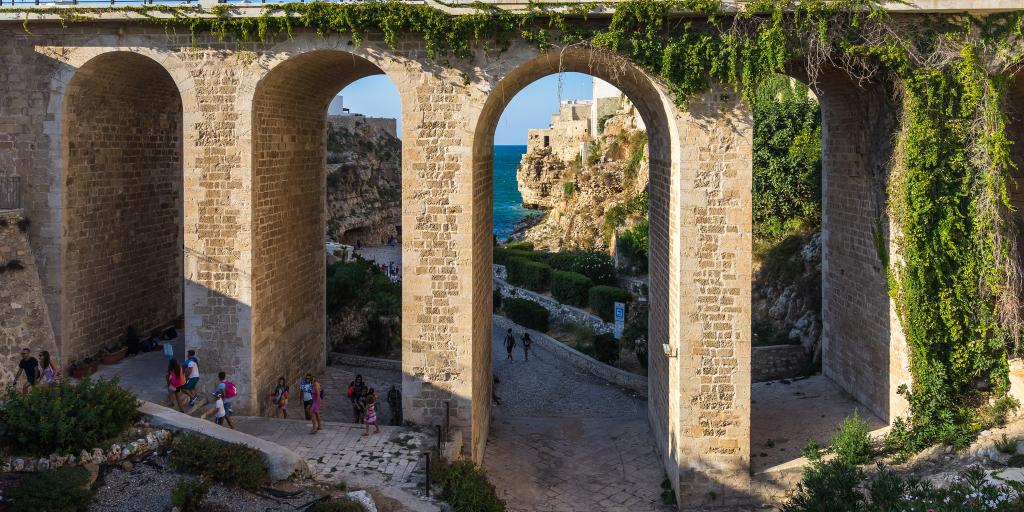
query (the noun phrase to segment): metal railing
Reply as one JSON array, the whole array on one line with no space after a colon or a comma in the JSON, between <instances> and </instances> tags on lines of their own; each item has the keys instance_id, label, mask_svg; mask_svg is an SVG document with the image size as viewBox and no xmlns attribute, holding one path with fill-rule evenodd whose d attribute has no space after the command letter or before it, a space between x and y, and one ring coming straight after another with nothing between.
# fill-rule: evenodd
<instances>
[{"instance_id":1,"label":"metal railing","mask_svg":"<svg viewBox=\"0 0 1024 512\"><path fill-rule=\"evenodd\" d=\"M0 210L17 209L21 209L21 178L18 176L0 176Z\"/></svg>"}]
</instances>

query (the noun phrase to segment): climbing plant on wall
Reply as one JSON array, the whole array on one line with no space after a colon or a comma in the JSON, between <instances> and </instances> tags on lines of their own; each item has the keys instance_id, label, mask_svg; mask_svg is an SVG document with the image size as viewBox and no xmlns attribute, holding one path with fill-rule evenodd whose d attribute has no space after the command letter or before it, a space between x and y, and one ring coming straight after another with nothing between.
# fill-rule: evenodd
<instances>
[{"instance_id":1,"label":"climbing plant on wall","mask_svg":"<svg viewBox=\"0 0 1024 512\"><path fill-rule=\"evenodd\" d=\"M818 72L828 67L839 68L857 79L885 83L902 102L903 112L888 194L896 255L878 254L889 266L890 287L911 351L913 386L904 391L912 407L912 416L899 423L893 438L901 449L913 450L935 442L962 443L989 422L985 399L1004 396L1007 388L1007 351L1019 330L1018 290L1011 278L1020 274L1008 231L1007 171L1011 168L1002 102L1007 80L1024 53L1022 12L993 15L980 19L963 13L891 18L876 0L754 0L736 13L717 0L630 0L612 5L533 5L519 13L478 5L465 15L451 15L427 5L384 2L331 4L301 3L265 6L257 16L239 16L224 4L210 10L148 6L99 9L25 9L27 30L32 14L54 14L68 22L110 11L129 11L168 28L186 27L194 34L208 32L226 39L255 40L287 36L300 29L349 34L358 42L372 34L393 47L402 36L423 39L429 56L444 64L470 56L476 47L500 50L518 36L544 49L572 44L621 54L662 80L680 105L717 84L730 86L750 100L761 83L795 64L813 84ZM591 12L612 10L610 17L594 18ZM681 16L681 12L696 12L702 16Z\"/></svg>"}]
</instances>

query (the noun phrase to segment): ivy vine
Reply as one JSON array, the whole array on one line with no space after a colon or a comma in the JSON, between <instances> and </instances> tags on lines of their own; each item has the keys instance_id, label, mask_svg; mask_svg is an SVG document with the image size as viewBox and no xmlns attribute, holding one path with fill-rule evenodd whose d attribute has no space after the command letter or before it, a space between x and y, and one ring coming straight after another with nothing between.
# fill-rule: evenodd
<instances>
[{"instance_id":1,"label":"ivy vine","mask_svg":"<svg viewBox=\"0 0 1024 512\"><path fill-rule=\"evenodd\" d=\"M1007 395L1008 351L1016 345L1020 324L1017 248L1009 220L1013 213L1007 198L1011 163L1003 103L1007 84L1024 52L1022 11L979 18L964 13L891 17L877 0L754 0L737 12L717 0L630 0L613 4L537 4L517 13L477 4L470 14L456 16L426 5L395 2L278 4L265 6L257 16L243 17L226 4L210 9L147 6L102 8L0 9L25 13L27 30L33 15L54 14L68 22L108 12L129 12L170 29L185 27L195 34L208 32L225 39L256 42L310 28L320 34L349 33L357 42L374 33L394 48L401 37L421 37L433 59L469 58L476 47L502 48L517 37L543 48L573 45L618 52L664 81L680 104L718 83L731 85L749 99L763 81L801 65L812 82L825 67L841 69L857 79L885 83L901 97L903 107L897 149L889 179L888 203L896 251L886 257L891 291L911 352L912 387L903 390L911 405L911 416L897 423L894 438L900 450L915 450L939 441L961 445L990 421L988 401Z\"/></svg>"}]
</instances>

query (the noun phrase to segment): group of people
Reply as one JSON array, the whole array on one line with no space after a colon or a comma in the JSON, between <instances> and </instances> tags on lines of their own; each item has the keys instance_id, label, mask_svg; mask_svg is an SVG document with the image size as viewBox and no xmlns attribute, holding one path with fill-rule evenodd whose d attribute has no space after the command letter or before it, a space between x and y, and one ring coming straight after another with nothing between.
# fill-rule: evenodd
<instances>
[{"instance_id":1,"label":"group of people","mask_svg":"<svg viewBox=\"0 0 1024 512\"><path fill-rule=\"evenodd\" d=\"M57 383L61 377L61 373L49 352L45 350L39 352L39 358L33 357L29 348L23 348L21 351L21 357L14 378L12 385L17 389L23 392L27 392L30 388L38 385L47 386ZM21 387L18 389L18 382L23 374L25 379Z\"/></svg>"},{"instance_id":2,"label":"group of people","mask_svg":"<svg viewBox=\"0 0 1024 512\"><path fill-rule=\"evenodd\" d=\"M165 350L169 357L166 380L168 393L172 404L175 404L180 411L184 412L181 395L188 396L187 407L192 407L199 398L199 386L200 378L199 363L195 350L188 350L184 367L173 356L173 350L169 351ZM215 409L214 420L219 425L225 425L233 429L231 404L237 393L237 389L234 383L227 379L226 372L220 371L218 375L218 381L212 394Z\"/></svg>"},{"instance_id":3,"label":"group of people","mask_svg":"<svg viewBox=\"0 0 1024 512\"><path fill-rule=\"evenodd\" d=\"M517 341L513 333L513 329L509 328L505 337L504 343L507 353L507 357L509 361L514 361L513 354ZM521 337L521 344L525 362L529 360L529 351L532 345L532 340L528 332L524 332Z\"/></svg>"},{"instance_id":4,"label":"group of people","mask_svg":"<svg viewBox=\"0 0 1024 512\"><path fill-rule=\"evenodd\" d=\"M379 400L374 389L367 386L362 376L358 374L347 388L346 395L350 402L353 412L353 422L365 425L364 435L369 435L370 426L374 426L374 433L380 433L379 425L380 409ZM322 429L321 409L325 395L323 386L314 375L307 373L298 384L302 397L304 416L312 425L310 433L314 434ZM290 388L285 377L281 376L270 396L271 406L275 418L279 417L288 418L287 408L290 395ZM401 395L396 386L391 385L387 395L387 400L391 413L392 424L397 425L401 424Z\"/></svg>"}]
</instances>

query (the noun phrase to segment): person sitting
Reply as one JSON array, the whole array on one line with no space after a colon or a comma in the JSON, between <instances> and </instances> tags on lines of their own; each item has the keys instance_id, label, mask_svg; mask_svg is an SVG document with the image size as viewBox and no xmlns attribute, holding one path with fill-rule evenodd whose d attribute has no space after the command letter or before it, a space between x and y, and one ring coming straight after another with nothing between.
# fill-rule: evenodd
<instances>
[{"instance_id":1,"label":"person sitting","mask_svg":"<svg viewBox=\"0 0 1024 512\"><path fill-rule=\"evenodd\" d=\"M139 353L142 347L140 339L134 326L132 325L128 325L126 337L124 342L127 347L127 355L130 356Z\"/></svg>"},{"instance_id":2,"label":"person sitting","mask_svg":"<svg viewBox=\"0 0 1024 512\"><path fill-rule=\"evenodd\" d=\"M155 350L159 347L160 341L159 335L159 331L154 330L149 337L142 341L142 351L147 352Z\"/></svg>"}]
</instances>

